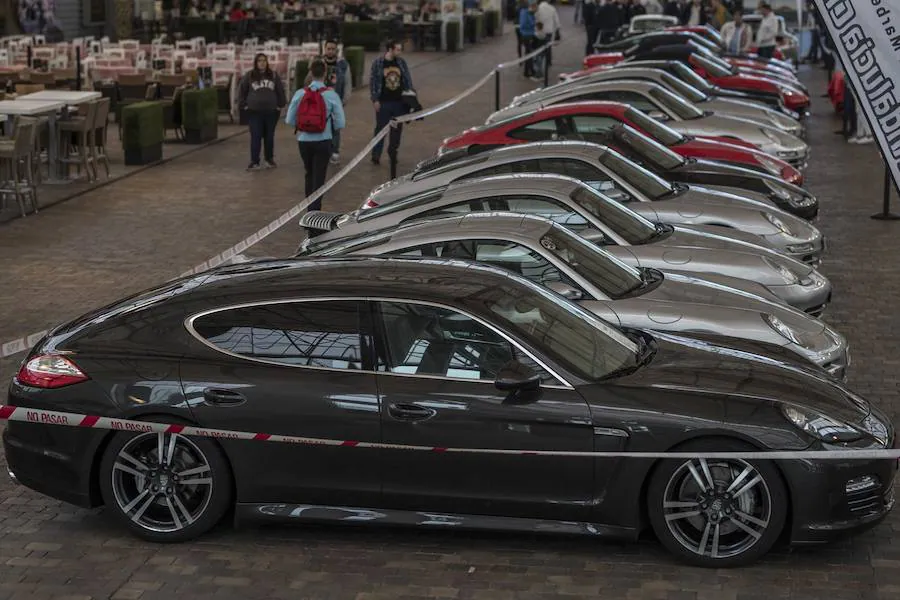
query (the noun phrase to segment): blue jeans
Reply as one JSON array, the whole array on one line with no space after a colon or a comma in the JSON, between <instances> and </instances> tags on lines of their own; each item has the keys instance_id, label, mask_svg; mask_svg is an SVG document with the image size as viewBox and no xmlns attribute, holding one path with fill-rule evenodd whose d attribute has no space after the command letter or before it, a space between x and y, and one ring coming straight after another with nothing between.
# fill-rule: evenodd
<instances>
[{"instance_id":1,"label":"blue jeans","mask_svg":"<svg viewBox=\"0 0 900 600\"><path fill-rule=\"evenodd\" d=\"M408 110L406 104L401 101L386 101L381 103L380 109L376 114L375 135L393 119L407 114ZM402 124L391 129L389 133L388 150L388 156L396 159L402 135ZM383 138L374 147L372 151L372 157L376 159L380 158L383 150Z\"/></svg>"},{"instance_id":2,"label":"blue jeans","mask_svg":"<svg viewBox=\"0 0 900 600\"><path fill-rule=\"evenodd\" d=\"M251 164L260 164L260 154L261 146L264 146L264 156L266 161L271 162L274 160L274 140L275 132L279 119L280 115L278 111L253 111L248 113L248 121L251 139Z\"/></svg>"},{"instance_id":3,"label":"blue jeans","mask_svg":"<svg viewBox=\"0 0 900 600\"><path fill-rule=\"evenodd\" d=\"M332 135L332 154L339 154L340 146L341 134L341 130L333 130Z\"/></svg>"}]
</instances>

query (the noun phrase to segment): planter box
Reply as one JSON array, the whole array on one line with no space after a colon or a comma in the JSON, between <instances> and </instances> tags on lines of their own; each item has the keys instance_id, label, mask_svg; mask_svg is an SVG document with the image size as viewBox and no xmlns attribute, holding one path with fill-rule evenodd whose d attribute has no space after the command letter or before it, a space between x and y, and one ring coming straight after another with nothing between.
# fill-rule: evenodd
<instances>
[{"instance_id":1,"label":"planter box","mask_svg":"<svg viewBox=\"0 0 900 600\"><path fill-rule=\"evenodd\" d=\"M124 107L121 112L123 136L123 150L126 165L143 165L158 161L162 158L162 148L165 135L164 124L163 103L154 101L134 103Z\"/></svg>"},{"instance_id":2,"label":"planter box","mask_svg":"<svg viewBox=\"0 0 900 600\"><path fill-rule=\"evenodd\" d=\"M459 29L461 24L457 21L452 21L447 23L445 32L446 36L446 50L449 52L455 52L459 51Z\"/></svg>"},{"instance_id":3,"label":"planter box","mask_svg":"<svg viewBox=\"0 0 900 600\"><path fill-rule=\"evenodd\" d=\"M356 88L363 86L363 80L365 72L365 49L361 46L345 46L343 49L343 54L348 63L348 70L350 71L353 85Z\"/></svg>"},{"instance_id":4,"label":"planter box","mask_svg":"<svg viewBox=\"0 0 900 600\"><path fill-rule=\"evenodd\" d=\"M305 87L304 84L309 68L309 62L304 60L298 60L295 66L294 79L294 91L299 90Z\"/></svg>"},{"instance_id":5,"label":"planter box","mask_svg":"<svg viewBox=\"0 0 900 600\"><path fill-rule=\"evenodd\" d=\"M345 47L352 46L359 46L363 47L365 51L379 51L382 46L382 31L377 21L359 21L357 22L343 22L341 25L341 40Z\"/></svg>"},{"instance_id":6,"label":"planter box","mask_svg":"<svg viewBox=\"0 0 900 600\"><path fill-rule=\"evenodd\" d=\"M190 89L183 92L181 97L182 103L182 124L184 131L185 142L191 144L200 144L216 139L218 130L218 92L214 87L204 89Z\"/></svg>"}]
</instances>

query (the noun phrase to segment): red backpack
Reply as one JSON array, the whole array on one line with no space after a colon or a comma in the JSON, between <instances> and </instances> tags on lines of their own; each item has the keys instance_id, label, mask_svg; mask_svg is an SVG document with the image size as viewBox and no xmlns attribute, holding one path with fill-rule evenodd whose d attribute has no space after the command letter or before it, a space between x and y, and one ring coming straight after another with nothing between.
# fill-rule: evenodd
<instances>
[{"instance_id":1,"label":"red backpack","mask_svg":"<svg viewBox=\"0 0 900 600\"><path fill-rule=\"evenodd\" d=\"M323 94L331 88L322 88L314 90L307 86L297 108L296 119L296 131L319 134L324 132L327 126L328 112L327 104Z\"/></svg>"}]
</instances>

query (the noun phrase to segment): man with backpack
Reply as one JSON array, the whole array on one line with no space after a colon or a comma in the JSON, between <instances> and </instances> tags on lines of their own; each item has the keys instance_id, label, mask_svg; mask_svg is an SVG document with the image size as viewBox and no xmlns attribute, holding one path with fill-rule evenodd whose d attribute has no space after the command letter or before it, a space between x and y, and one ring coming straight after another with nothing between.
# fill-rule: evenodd
<instances>
[{"instance_id":1,"label":"man with backpack","mask_svg":"<svg viewBox=\"0 0 900 600\"><path fill-rule=\"evenodd\" d=\"M393 40L387 41L385 54L375 59L372 64L370 75L370 96L376 115L375 135L395 118L408 114L409 106L403 99L404 93L413 89L411 74L406 62L400 55L402 51L402 44ZM388 154L391 159L396 161L402 134L402 124L390 129L388 147ZM371 159L373 164L379 164L384 140L380 140L373 149Z\"/></svg>"},{"instance_id":2,"label":"man with backpack","mask_svg":"<svg viewBox=\"0 0 900 600\"><path fill-rule=\"evenodd\" d=\"M335 132L345 127L345 116L341 99L336 92L324 83L327 69L324 61L317 59L310 64L312 83L294 93L284 122L295 127L299 149L305 172L305 193L308 198L325 183L328 166L332 153L332 140ZM310 211L321 210L321 197L307 207Z\"/></svg>"},{"instance_id":3,"label":"man with backpack","mask_svg":"<svg viewBox=\"0 0 900 600\"><path fill-rule=\"evenodd\" d=\"M329 39L324 42L324 53L320 57L326 64L326 74L325 83L337 93L345 107L350 91L350 86L347 81L348 77L349 65L346 59L338 55L338 42L333 39ZM340 164L340 130L333 132L331 164ZM306 78L304 85L309 85L313 79L310 72Z\"/></svg>"}]
</instances>

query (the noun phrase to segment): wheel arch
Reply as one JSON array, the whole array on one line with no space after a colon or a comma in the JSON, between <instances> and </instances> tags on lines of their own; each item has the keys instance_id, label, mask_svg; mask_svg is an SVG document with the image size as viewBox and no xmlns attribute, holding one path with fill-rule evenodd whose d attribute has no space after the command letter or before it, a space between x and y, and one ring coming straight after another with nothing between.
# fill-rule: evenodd
<instances>
[{"instance_id":1,"label":"wheel arch","mask_svg":"<svg viewBox=\"0 0 900 600\"><path fill-rule=\"evenodd\" d=\"M110 430L103 436L94 453L91 461L89 479L89 494L91 505L96 508L104 505L100 488L100 467L103 455L118 430ZM129 417L130 420L143 421L152 421L178 424L192 426L200 426L200 424L179 412L169 411L160 407L154 407L153 411L134 415ZM229 455L216 438L208 438L218 448L224 457L231 476L231 488L230 493L232 499L236 498L236 486L234 469Z\"/></svg>"}]
</instances>

